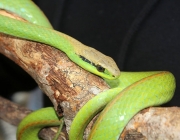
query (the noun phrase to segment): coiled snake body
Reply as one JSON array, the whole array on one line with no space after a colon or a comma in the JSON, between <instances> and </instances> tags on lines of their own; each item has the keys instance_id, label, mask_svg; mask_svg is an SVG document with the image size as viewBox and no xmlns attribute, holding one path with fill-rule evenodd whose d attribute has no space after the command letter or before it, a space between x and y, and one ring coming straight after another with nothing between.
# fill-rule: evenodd
<instances>
[{"instance_id":1,"label":"coiled snake body","mask_svg":"<svg viewBox=\"0 0 180 140\"><path fill-rule=\"evenodd\" d=\"M16 14L28 21L20 21L0 15L0 32L21 38L48 44L66 53L69 58L74 62L86 70L103 78L104 78L111 87L111 89L103 92L92 99L86 104L83 107L78 113L73 121L69 134L69 140L79 140L83 139L83 133L85 128L89 122L99 111L103 110L97 120L93 127L88 139L91 140L117 140L129 120L139 111L147 107L160 105L169 101L173 96L175 88L175 80L173 75L169 72L164 71L158 72L122 72L120 77L120 72L115 62L109 57L92 48L86 46L74 39L62 33L53 30L50 24L46 18L36 5L30 0L0 0L0 8ZM31 139L34 140L38 139L37 135L39 130L44 126L59 125L60 123L53 108L49 108L45 109L42 109L31 114L24 119L20 124L18 128L17 135L17 140L27 140ZM47 117L42 116L45 112ZM87 63L87 59L90 63Z\"/></svg>"}]
</instances>

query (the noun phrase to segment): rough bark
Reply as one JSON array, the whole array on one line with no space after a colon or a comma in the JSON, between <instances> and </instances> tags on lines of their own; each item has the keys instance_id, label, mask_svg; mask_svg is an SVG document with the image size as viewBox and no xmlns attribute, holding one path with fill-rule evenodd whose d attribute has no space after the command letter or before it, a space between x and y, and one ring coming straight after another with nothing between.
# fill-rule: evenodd
<instances>
[{"instance_id":1,"label":"rough bark","mask_svg":"<svg viewBox=\"0 0 180 140\"><path fill-rule=\"evenodd\" d=\"M180 139L180 108L176 107L163 108L161 107L150 107L152 108L145 109L140 112L132 118L126 127L121 135L121 139L124 140L158 140L176 140Z\"/></svg>"},{"instance_id":2,"label":"rough bark","mask_svg":"<svg viewBox=\"0 0 180 140\"><path fill-rule=\"evenodd\" d=\"M97 94L109 88L107 84L100 78L86 71L75 64L62 52L54 48L47 45L18 38L7 35L0 33L0 52L7 57L12 60L25 70L27 73L31 75L38 84L41 89L45 92L52 102L56 110L60 107L62 108L65 119L66 128L67 132L75 115L78 111L86 102ZM179 112L179 108L170 108L169 110L173 113L162 112L157 108L151 108L137 114L130 122L125 129L121 136L121 139L132 139L132 137L135 139L164 139L169 137L173 139L179 139L178 133L174 133L179 131L179 118L175 115ZM0 114L8 113L7 110L0 110L2 112ZM164 107L163 111L167 110L169 109ZM172 114L174 114L174 118L172 121ZM168 131L170 129L175 129L172 131ZM0 116L3 120L5 117ZM20 117L21 120L24 117ZM168 127L169 129L164 129ZM6 117L10 115L6 115ZM157 136L161 136L160 138Z\"/></svg>"}]
</instances>

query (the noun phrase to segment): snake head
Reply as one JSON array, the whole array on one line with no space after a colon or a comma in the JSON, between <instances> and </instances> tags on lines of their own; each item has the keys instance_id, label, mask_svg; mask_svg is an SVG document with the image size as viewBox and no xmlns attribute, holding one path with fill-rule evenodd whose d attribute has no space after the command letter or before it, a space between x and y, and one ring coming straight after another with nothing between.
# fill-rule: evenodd
<instances>
[{"instance_id":1,"label":"snake head","mask_svg":"<svg viewBox=\"0 0 180 140\"><path fill-rule=\"evenodd\" d=\"M90 71L93 73L106 79L115 79L119 77L120 75L120 71L115 62L111 57L105 55L93 48L84 45L81 47L77 47L79 48L74 51L76 51L76 55L77 53L81 59L92 67Z\"/></svg>"},{"instance_id":2,"label":"snake head","mask_svg":"<svg viewBox=\"0 0 180 140\"><path fill-rule=\"evenodd\" d=\"M103 72L114 77L118 77L120 75L120 71L115 62L112 58L103 54L95 49L90 47L86 47L83 51L84 57L85 55L87 59L94 63L96 68L99 72Z\"/></svg>"}]
</instances>

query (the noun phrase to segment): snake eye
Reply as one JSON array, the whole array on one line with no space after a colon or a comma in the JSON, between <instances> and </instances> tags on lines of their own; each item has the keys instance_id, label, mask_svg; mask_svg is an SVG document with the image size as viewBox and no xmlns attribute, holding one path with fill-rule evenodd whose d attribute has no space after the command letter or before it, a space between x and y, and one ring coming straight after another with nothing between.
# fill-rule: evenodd
<instances>
[{"instance_id":1,"label":"snake eye","mask_svg":"<svg viewBox=\"0 0 180 140\"><path fill-rule=\"evenodd\" d=\"M101 66L97 64L96 66L93 62L92 62L88 60L88 59L83 56L80 55L79 57L85 62L86 62L92 65L92 66L96 67L96 69L100 72L104 72L105 70L106 69Z\"/></svg>"},{"instance_id":2,"label":"snake eye","mask_svg":"<svg viewBox=\"0 0 180 140\"><path fill-rule=\"evenodd\" d=\"M96 65L97 70L100 72L104 72L105 70L106 69L99 65Z\"/></svg>"}]
</instances>

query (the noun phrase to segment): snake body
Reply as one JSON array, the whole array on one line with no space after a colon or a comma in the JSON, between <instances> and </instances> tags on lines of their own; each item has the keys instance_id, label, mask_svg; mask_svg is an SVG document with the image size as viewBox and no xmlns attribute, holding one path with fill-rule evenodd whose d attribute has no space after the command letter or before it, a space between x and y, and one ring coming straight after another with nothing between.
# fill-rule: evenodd
<instances>
[{"instance_id":1,"label":"snake body","mask_svg":"<svg viewBox=\"0 0 180 140\"><path fill-rule=\"evenodd\" d=\"M38 137L37 137L40 130L45 126L59 126L62 122L62 120L60 121L55 111L52 107L46 107L48 108L43 108L30 114L26 117L23 120L18 127L17 132L17 140L38 140ZM43 116L38 119L37 115L39 115Z\"/></svg>"},{"instance_id":2,"label":"snake body","mask_svg":"<svg viewBox=\"0 0 180 140\"><path fill-rule=\"evenodd\" d=\"M109 57L88 46L84 45L78 41L69 36L54 30L52 28L47 19L35 4L30 0L0 0L0 8L18 15L27 21L21 21L0 15L0 32L10 35L25 39L43 43L59 49L67 54L68 57L79 66L92 73L104 78L111 87L112 88L99 94L82 107L74 119L69 134L69 140L79 140L83 139L83 133L85 128L91 119L99 112L103 110L92 129L88 139L91 140L110 140L108 139L114 140L118 139L125 126L128 122L136 113L144 108L165 103L171 99L173 95L175 87L175 80L173 75L169 72L122 72L120 77L120 72L115 62ZM23 120L19 125L17 135L18 140L29 140L29 138L33 140L38 139L37 134L40 129L44 126L59 125L58 118L52 107L47 109L43 109L34 113ZM48 118L43 118L45 113ZM32 137L27 137L27 135ZM37 125L33 124L37 123Z\"/></svg>"}]
</instances>

